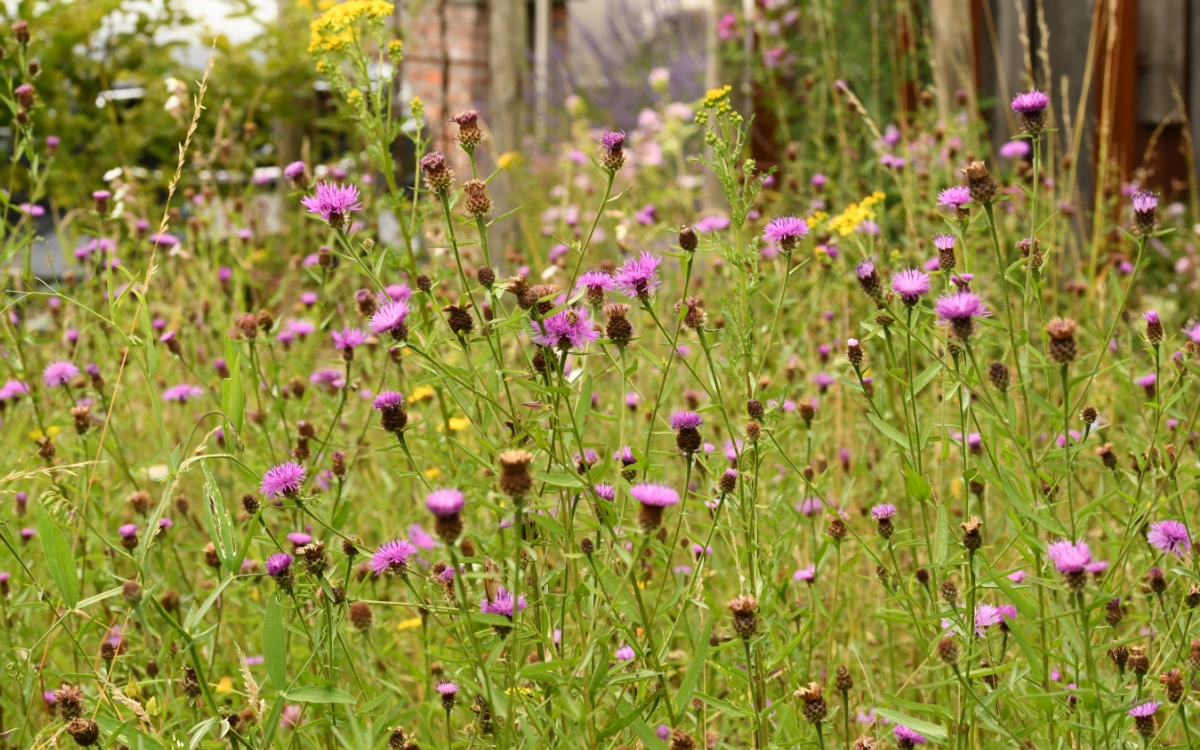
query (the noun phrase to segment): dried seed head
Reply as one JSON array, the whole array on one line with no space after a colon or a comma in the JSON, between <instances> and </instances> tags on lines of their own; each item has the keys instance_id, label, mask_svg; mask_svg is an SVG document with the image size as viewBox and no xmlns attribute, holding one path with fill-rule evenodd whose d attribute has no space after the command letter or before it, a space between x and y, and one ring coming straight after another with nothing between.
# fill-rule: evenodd
<instances>
[{"instance_id":1,"label":"dried seed head","mask_svg":"<svg viewBox=\"0 0 1200 750\"><path fill-rule=\"evenodd\" d=\"M849 670L846 666L840 665L836 668L835 687L842 692L847 692L853 689L854 682Z\"/></svg>"},{"instance_id":2,"label":"dried seed head","mask_svg":"<svg viewBox=\"0 0 1200 750\"><path fill-rule=\"evenodd\" d=\"M66 730L80 747L88 747L95 744L99 738L100 730L97 722L89 718L80 717L71 720L67 726Z\"/></svg>"},{"instance_id":3,"label":"dried seed head","mask_svg":"<svg viewBox=\"0 0 1200 750\"><path fill-rule=\"evenodd\" d=\"M758 627L757 609L758 601L755 597L748 595L742 595L730 600L727 605L732 614L734 631L742 638L746 640L751 638L757 633Z\"/></svg>"},{"instance_id":4,"label":"dried seed head","mask_svg":"<svg viewBox=\"0 0 1200 750\"><path fill-rule=\"evenodd\" d=\"M370 606L367 602L361 601L356 601L349 606L348 611L348 617L354 628L362 632L369 630L373 623L374 616Z\"/></svg>"},{"instance_id":5,"label":"dried seed head","mask_svg":"<svg viewBox=\"0 0 1200 750\"><path fill-rule=\"evenodd\" d=\"M978 550L982 545L982 537L980 532L981 520L975 517L971 517L965 522L960 525L964 531L963 542L964 547L972 552Z\"/></svg>"},{"instance_id":6,"label":"dried seed head","mask_svg":"<svg viewBox=\"0 0 1200 750\"><path fill-rule=\"evenodd\" d=\"M944 637L937 643L937 650L939 658L948 665L952 665L957 662L959 654L957 643L950 637Z\"/></svg>"},{"instance_id":7,"label":"dried seed head","mask_svg":"<svg viewBox=\"0 0 1200 750\"><path fill-rule=\"evenodd\" d=\"M795 691L795 696L804 701L803 712L805 720L812 724L816 724L822 721L827 714L827 705L823 695L823 688L819 683L811 682L806 686Z\"/></svg>"},{"instance_id":8,"label":"dried seed head","mask_svg":"<svg viewBox=\"0 0 1200 750\"><path fill-rule=\"evenodd\" d=\"M963 171L967 178L968 187L972 201L978 204L986 204L992 202L996 197L999 187L982 161L972 161Z\"/></svg>"}]
</instances>

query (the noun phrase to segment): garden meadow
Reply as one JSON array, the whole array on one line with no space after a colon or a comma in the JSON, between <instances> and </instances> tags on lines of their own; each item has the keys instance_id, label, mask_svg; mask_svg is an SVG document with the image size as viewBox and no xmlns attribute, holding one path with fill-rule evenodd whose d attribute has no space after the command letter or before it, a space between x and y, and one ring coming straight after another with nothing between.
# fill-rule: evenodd
<instances>
[{"instance_id":1,"label":"garden meadow","mask_svg":"<svg viewBox=\"0 0 1200 750\"><path fill-rule=\"evenodd\" d=\"M227 75L217 54L194 80L173 79L175 159L152 170L81 163L77 146L56 133L36 59L47 54L37 20L11 22L0 34L3 98L12 128L0 242L6 267L0 388L0 621L0 735L10 748L648 748L1185 748L1200 744L1200 573L1189 537L1198 484L1197 268L1189 208L1132 182L1096 211L1097 232L1078 232L1079 205L1049 144L1060 123L1047 95L1030 86L1008 102L1021 134L995 152L965 99L949 121L926 102L903 120L824 66L793 91L777 91L790 133L777 166L751 159L751 117L732 83L680 102L662 68L646 80L656 99L624 130L576 96L563 105L565 125L539 153L497 152L479 111L453 113L453 148L437 149L420 99L398 104L388 77L422 42L394 36L384 0L347 0L310 11L305 62L327 80L345 136L336 159L291 161L244 183L217 180L220 170L260 158L252 111L212 92ZM34 269L42 215L69 248L67 268ZM725 15L722 25L805 22L766 8L759 19ZM400 180L399 143L418 159L414 184ZM82 192L54 192L66 173L84 176Z\"/></svg>"}]
</instances>

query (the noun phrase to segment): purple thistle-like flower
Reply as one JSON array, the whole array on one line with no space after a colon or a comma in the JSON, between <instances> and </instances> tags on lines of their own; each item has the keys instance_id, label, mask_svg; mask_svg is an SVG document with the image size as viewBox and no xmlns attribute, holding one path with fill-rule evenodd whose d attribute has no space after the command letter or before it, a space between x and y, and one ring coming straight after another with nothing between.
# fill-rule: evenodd
<instances>
[{"instance_id":1,"label":"purple thistle-like flower","mask_svg":"<svg viewBox=\"0 0 1200 750\"><path fill-rule=\"evenodd\" d=\"M949 320L964 320L976 317L981 317L987 314L986 308L975 294L968 292L960 292L940 297L935 308L938 315L942 318Z\"/></svg>"},{"instance_id":2,"label":"purple thistle-like flower","mask_svg":"<svg viewBox=\"0 0 1200 750\"><path fill-rule=\"evenodd\" d=\"M1007 159L1020 159L1029 155L1031 151L1031 147L1026 140L1014 140L1005 143L997 150L1000 156Z\"/></svg>"},{"instance_id":3,"label":"purple thistle-like flower","mask_svg":"<svg viewBox=\"0 0 1200 750\"><path fill-rule=\"evenodd\" d=\"M894 516L897 510L893 504L878 504L871 508L870 512L872 517L877 520L890 519Z\"/></svg>"},{"instance_id":4,"label":"purple thistle-like flower","mask_svg":"<svg viewBox=\"0 0 1200 750\"><path fill-rule=\"evenodd\" d=\"M306 545L312 542L313 538L310 534L302 532L291 532L286 535L287 540L297 547Z\"/></svg>"},{"instance_id":5,"label":"purple thistle-like flower","mask_svg":"<svg viewBox=\"0 0 1200 750\"><path fill-rule=\"evenodd\" d=\"M675 431L683 429L696 429L703 425L703 419L698 413L691 411L681 411L673 413L670 421L671 429Z\"/></svg>"},{"instance_id":6,"label":"purple thistle-like flower","mask_svg":"<svg viewBox=\"0 0 1200 750\"><path fill-rule=\"evenodd\" d=\"M380 546L372 557L370 563L373 571L377 576L389 572L401 573L406 572L409 558L415 554L418 549L407 540L400 539L387 542Z\"/></svg>"},{"instance_id":7,"label":"purple thistle-like flower","mask_svg":"<svg viewBox=\"0 0 1200 750\"><path fill-rule=\"evenodd\" d=\"M651 483L640 483L633 486L630 490L630 495L636 500L645 505L656 507L667 507L680 503L679 495L675 490L663 484Z\"/></svg>"},{"instance_id":8,"label":"purple thistle-like flower","mask_svg":"<svg viewBox=\"0 0 1200 750\"><path fill-rule=\"evenodd\" d=\"M440 489L432 492L426 497L426 508L434 515L440 518L451 518L460 513L465 504L465 498L462 492L455 489Z\"/></svg>"},{"instance_id":9,"label":"purple thistle-like flower","mask_svg":"<svg viewBox=\"0 0 1200 750\"><path fill-rule=\"evenodd\" d=\"M1151 524L1147 537L1147 541L1160 552L1172 554L1182 558L1190 549L1190 537L1186 525L1178 520L1165 520Z\"/></svg>"},{"instance_id":10,"label":"purple thistle-like flower","mask_svg":"<svg viewBox=\"0 0 1200 750\"><path fill-rule=\"evenodd\" d=\"M296 161L287 165L284 170L284 176L290 180L294 180L298 179L305 174L306 166L303 161Z\"/></svg>"},{"instance_id":11,"label":"purple thistle-like flower","mask_svg":"<svg viewBox=\"0 0 1200 750\"><path fill-rule=\"evenodd\" d=\"M986 635L986 628L1000 624L1003 620L1002 616L998 607L990 604L979 604L975 610L975 631L977 636L982 637Z\"/></svg>"},{"instance_id":12,"label":"purple thistle-like flower","mask_svg":"<svg viewBox=\"0 0 1200 750\"><path fill-rule=\"evenodd\" d=\"M1157 381L1157 375L1154 373L1149 373L1140 377L1135 380L1136 384L1145 388L1151 388L1155 386Z\"/></svg>"},{"instance_id":13,"label":"purple thistle-like flower","mask_svg":"<svg viewBox=\"0 0 1200 750\"><path fill-rule=\"evenodd\" d=\"M185 403L190 400L201 397L204 393L203 389L197 386L186 384L180 384L164 390L162 394L162 400L170 402L174 402Z\"/></svg>"},{"instance_id":14,"label":"purple thistle-like flower","mask_svg":"<svg viewBox=\"0 0 1200 750\"><path fill-rule=\"evenodd\" d=\"M1064 574L1074 574L1085 572L1092 559L1090 549L1084 541L1074 542L1067 540L1060 540L1049 545L1047 553L1059 573Z\"/></svg>"},{"instance_id":15,"label":"purple thistle-like flower","mask_svg":"<svg viewBox=\"0 0 1200 750\"><path fill-rule=\"evenodd\" d=\"M786 252L794 249L799 240L808 234L809 228L806 222L802 219L791 216L783 216L771 220L766 227L763 236L764 241L779 244Z\"/></svg>"},{"instance_id":16,"label":"purple thistle-like flower","mask_svg":"<svg viewBox=\"0 0 1200 750\"><path fill-rule=\"evenodd\" d=\"M944 233L943 233L933 235L932 240L935 247L939 250L951 250L954 248L956 239L953 235Z\"/></svg>"},{"instance_id":17,"label":"purple thistle-like flower","mask_svg":"<svg viewBox=\"0 0 1200 750\"><path fill-rule=\"evenodd\" d=\"M615 281L612 275L604 271L598 270L589 270L580 275L576 283L576 289L586 289L594 291L607 291L612 290L615 286Z\"/></svg>"},{"instance_id":18,"label":"purple thistle-like flower","mask_svg":"<svg viewBox=\"0 0 1200 750\"><path fill-rule=\"evenodd\" d=\"M340 332L336 331L331 332L334 342L335 349L350 350L366 342L367 336L360 329L354 328L347 328Z\"/></svg>"},{"instance_id":19,"label":"purple thistle-like flower","mask_svg":"<svg viewBox=\"0 0 1200 750\"><path fill-rule=\"evenodd\" d=\"M626 661L634 659L636 655L633 649L627 643L614 652L614 657L619 660Z\"/></svg>"},{"instance_id":20,"label":"purple thistle-like flower","mask_svg":"<svg viewBox=\"0 0 1200 750\"><path fill-rule=\"evenodd\" d=\"M903 270L895 274L892 279L892 291L899 296L906 305L913 305L930 290L930 275L916 268Z\"/></svg>"},{"instance_id":21,"label":"purple thistle-like flower","mask_svg":"<svg viewBox=\"0 0 1200 750\"><path fill-rule=\"evenodd\" d=\"M1049 98L1045 93L1035 90L1018 94L1014 98L1011 105L1013 112L1025 115L1036 114L1045 110L1049 104Z\"/></svg>"},{"instance_id":22,"label":"purple thistle-like flower","mask_svg":"<svg viewBox=\"0 0 1200 750\"><path fill-rule=\"evenodd\" d=\"M265 561L266 569L269 575L273 577L277 577L288 571L293 561L292 555L281 552L272 555Z\"/></svg>"},{"instance_id":23,"label":"purple thistle-like flower","mask_svg":"<svg viewBox=\"0 0 1200 750\"><path fill-rule=\"evenodd\" d=\"M616 288L627 297L636 298L647 297L658 288L660 281L657 277L656 270L662 259L644 250L638 257L627 259L614 278Z\"/></svg>"},{"instance_id":24,"label":"purple thistle-like flower","mask_svg":"<svg viewBox=\"0 0 1200 750\"><path fill-rule=\"evenodd\" d=\"M495 614L505 616L511 619L515 612L524 610L527 606L525 595L520 595L515 601L512 594L503 586L499 586L494 602L484 598L481 602L480 612L486 614Z\"/></svg>"},{"instance_id":25,"label":"purple thistle-like flower","mask_svg":"<svg viewBox=\"0 0 1200 750\"><path fill-rule=\"evenodd\" d=\"M352 211L362 209L358 187L351 185L341 185L329 182L319 182L316 188L315 194L302 199L301 203L310 213L321 216L324 221L332 227L339 228L345 223L345 215Z\"/></svg>"},{"instance_id":26,"label":"purple thistle-like flower","mask_svg":"<svg viewBox=\"0 0 1200 750\"><path fill-rule=\"evenodd\" d=\"M1160 324L1161 322L1158 312L1153 310L1142 313L1142 317L1147 323Z\"/></svg>"},{"instance_id":27,"label":"purple thistle-like flower","mask_svg":"<svg viewBox=\"0 0 1200 750\"><path fill-rule=\"evenodd\" d=\"M369 324L372 331L377 334L400 331L404 329L409 310L408 304L403 301L391 301L382 305L372 317Z\"/></svg>"},{"instance_id":28,"label":"purple thistle-like flower","mask_svg":"<svg viewBox=\"0 0 1200 750\"><path fill-rule=\"evenodd\" d=\"M344 374L337 370L326 368L314 372L310 377L309 382L315 384L337 389L343 388L346 384Z\"/></svg>"},{"instance_id":29,"label":"purple thistle-like flower","mask_svg":"<svg viewBox=\"0 0 1200 750\"><path fill-rule=\"evenodd\" d=\"M292 462L286 462L269 468L261 480L260 491L269 500L297 493L304 482L306 469L298 463Z\"/></svg>"},{"instance_id":30,"label":"purple thistle-like flower","mask_svg":"<svg viewBox=\"0 0 1200 750\"><path fill-rule=\"evenodd\" d=\"M620 131L605 132L601 138L600 144L603 149L611 154L618 153L623 149L626 139L625 133Z\"/></svg>"},{"instance_id":31,"label":"purple thistle-like flower","mask_svg":"<svg viewBox=\"0 0 1200 750\"><path fill-rule=\"evenodd\" d=\"M927 742L926 738L919 733L902 724L897 724L893 729L893 733L897 740L908 742L915 745L924 744Z\"/></svg>"},{"instance_id":32,"label":"purple thistle-like flower","mask_svg":"<svg viewBox=\"0 0 1200 750\"><path fill-rule=\"evenodd\" d=\"M459 685L451 681L440 681L436 684L435 688L438 693L443 696L452 696L456 695L460 688Z\"/></svg>"},{"instance_id":33,"label":"purple thistle-like flower","mask_svg":"<svg viewBox=\"0 0 1200 750\"><path fill-rule=\"evenodd\" d=\"M874 262L869 258L864 260L856 266L855 271L856 275L860 280L870 278L875 272Z\"/></svg>"},{"instance_id":34,"label":"purple thistle-like flower","mask_svg":"<svg viewBox=\"0 0 1200 750\"><path fill-rule=\"evenodd\" d=\"M1161 706L1160 702L1154 701L1149 701L1135 706L1127 711L1128 715L1137 718L1143 718L1153 716Z\"/></svg>"},{"instance_id":35,"label":"purple thistle-like flower","mask_svg":"<svg viewBox=\"0 0 1200 750\"><path fill-rule=\"evenodd\" d=\"M138 531L137 525L133 524L124 524L118 528L118 534L124 538L130 538L135 537Z\"/></svg>"},{"instance_id":36,"label":"purple thistle-like flower","mask_svg":"<svg viewBox=\"0 0 1200 750\"><path fill-rule=\"evenodd\" d=\"M793 580L810 582L815 580L815 565L810 565L796 570L793 575Z\"/></svg>"},{"instance_id":37,"label":"purple thistle-like flower","mask_svg":"<svg viewBox=\"0 0 1200 750\"><path fill-rule=\"evenodd\" d=\"M393 391L382 391L374 398L372 406L376 410L383 411L396 408L402 405L404 401L404 397L401 393Z\"/></svg>"},{"instance_id":38,"label":"purple thistle-like flower","mask_svg":"<svg viewBox=\"0 0 1200 750\"><path fill-rule=\"evenodd\" d=\"M569 308L554 314L540 322L531 321L531 336L536 343L565 351L571 348L584 349L588 343L598 340L600 333L595 328L586 309Z\"/></svg>"},{"instance_id":39,"label":"purple thistle-like flower","mask_svg":"<svg viewBox=\"0 0 1200 750\"><path fill-rule=\"evenodd\" d=\"M43 372L43 380L46 386L51 388L66 385L72 379L78 375L80 371L78 367L69 361L58 361L47 365Z\"/></svg>"},{"instance_id":40,"label":"purple thistle-like flower","mask_svg":"<svg viewBox=\"0 0 1200 750\"><path fill-rule=\"evenodd\" d=\"M1151 213L1156 211L1158 206L1158 196L1152 192L1146 191L1137 191L1132 197L1131 202L1134 211L1138 213Z\"/></svg>"},{"instance_id":41,"label":"purple thistle-like flower","mask_svg":"<svg viewBox=\"0 0 1200 750\"><path fill-rule=\"evenodd\" d=\"M963 205L969 204L971 200L969 188L964 185L957 185L946 189L940 192L938 198L938 205L945 206L959 211Z\"/></svg>"}]
</instances>

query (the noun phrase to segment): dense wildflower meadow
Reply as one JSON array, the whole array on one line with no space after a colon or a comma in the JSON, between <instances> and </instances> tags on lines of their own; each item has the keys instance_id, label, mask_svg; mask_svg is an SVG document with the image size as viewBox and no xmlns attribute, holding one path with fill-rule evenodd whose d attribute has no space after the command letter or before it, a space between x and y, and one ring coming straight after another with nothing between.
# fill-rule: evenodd
<instances>
[{"instance_id":1,"label":"dense wildflower meadow","mask_svg":"<svg viewBox=\"0 0 1200 750\"><path fill-rule=\"evenodd\" d=\"M406 48L384 30L392 6L378 0L349 0L316 18L310 49L354 138L334 162L298 161L263 179L232 184L214 178L249 132L205 96L219 65L182 89L178 160L157 179L97 164L89 203L62 207L45 198L73 147L39 125L38 28L21 21L5 29L2 94L14 131L0 243L8 268L2 326L0 569L0 737L11 748L691 748L1187 748L1200 743L1200 574L1189 537L1197 491L1197 261L1185 208L1132 184L1087 225L1054 139L1058 126L1047 96L1031 89L1010 103L1023 134L995 154L969 112L947 122L925 106L895 126L836 78L810 80L779 165L766 169L749 158L750 119L731 86L686 103L669 97L665 70L651 77L661 99L625 131L568 106L569 130L539 153L496 153L477 111L453 116L454 149L434 149L419 100L399 109L379 64L401 62ZM68 267L35 274L36 218L50 209L73 250ZM416 185L400 181L395 146L405 142L420 158Z\"/></svg>"}]
</instances>

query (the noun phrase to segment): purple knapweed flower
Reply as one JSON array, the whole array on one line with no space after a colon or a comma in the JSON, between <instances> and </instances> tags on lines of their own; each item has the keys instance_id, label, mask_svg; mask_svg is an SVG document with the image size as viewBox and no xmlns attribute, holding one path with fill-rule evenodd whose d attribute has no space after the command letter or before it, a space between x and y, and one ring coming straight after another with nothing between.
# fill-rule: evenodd
<instances>
[{"instance_id":1,"label":"purple knapweed flower","mask_svg":"<svg viewBox=\"0 0 1200 750\"><path fill-rule=\"evenodd\" d=\"M595 329L587 309L564 309L540 321L531 321L531 336L536 343L565 351L572 348L583 349L591 342L596 341L601 333Z\"/></svg>"},{"instance_id":2,"label":"purple knapweed flower","mask_svg":"<svg viewBox=\"0 0 1200 750\"><path fill-rule=\"evenodd\" d=\"M185 403L190 400L198 398L204 394L203 389L197 386L186 384L181 384L169 388L163 391L162 396L162 400L169 402Z\"/></svg>"},{"instance_id":3,"label":"purple knapweed flower","mask_svg":"<svg viewBox=\"0 0 1200 750\"><path fill-rule=\"evenodd\" d=\"M903 270L895 274L892 279L892 291L899 296L904 303L910 307L916 304L920 298L930 291L930 276L922 271L914 268Z\"/></svg>"},{"instance_id":4,"label":"purple knapweed flower","mask_svg":"<svg viewBox=\"0 0 1200 750\"><path fill-rule=\"evenodd\" d=\"M265 563L266 569L269 575L273 577L277 577L288 571L293 561L292 555L281 552L272 555L268 557Z\"/></svg>"},{"instance_id":5,"label":"purple knapweed flower","mask_svg":"<svg viewBox=\"0 0 1200 750\"><path fill-rule=\"evenodd\" d=\"M78 367L69 361L58 361L47 365L43 371L43 381L47 387L57 387L66 385L72 379L78 375L80 371Z\"/></svg>"},{"instance_id":6,"label":"purple knapweed flower","mask_svg":"<svg viewBox=\"0 0 1200 750\"><path fill-rule=\"evenodd\" d=\"M366 342L366 334L359 329L355 328L348 328L341 331L335 331L331 332L334 343L334 348L342 350L350 350Z\"/></svg>"},{"instance_id":7,"label":"purple knapweed flower","mask_svg":"<svg viewBox=\"0 0 1200 750\"><path fill-rule=\"evenodd\" d=\"M391 301L382 305L371 318L369 325L372 331L377 334L390 333L394 336L398 335L402 337L406 329L406 320L409 313L409 308L407 303L403 301Z\"/></svg>"},{"instance_id":8,"label":"purple knapweed flower","mask_svg":"<svg viewBox=\"0 0 1200 750\"><path fill-rule=\"evenodd\" d=\"M895 515L897 508L892 504L879 504L872 507L870 511L872 517L877 520L891 519Z\"/></svg>"},{"instance_id":9,"label":"purple knapweed flower","mask_svg":"<svg viewBox=\"0 0 1200 750\"><path fill-rule=\"evenodd\" d=\"M802 219L791 216L776 217L768 223L762 237L766 242L778 244L786 253L794 250L800 240L808 234L809 230L807 223Z\"/></svg>"},{"instance_id":10,"label":"purple knapweed flower","mask_svg":"<svg viewBox=\"0 0 1200 750\"><path fill-rule=\"evenodd\" d=\"M1150 544L1161 552L1175 555L1181 558L1190 550L1190 538L1186 525L1178 520L1166 520L1152 523L1146 539Z\"/></svg>"},{"instance_id":11,"label":"purple knapweed flower","mask_svg":"<svg viewBox=\"0 0 1200 750\"><path fill-rule=\"evenodd\" d=\"M897 724L893 729L893 733L902 748L904 743L911 745L919 745L924 744L928 741L924 736L917 732L902 724Z\"/></svg>"},{"instance_id":12,"label":"purple knapweed flower","mask_svg":"<svg viewBox=\"0 0 1200 750\"><path fill-rule=\"evenodd\" d=\"M311 214L318 215L332 228L339 229L344 226L346 216L349 212L361 209L360 195L357 187L353 185L341 185L329 182L321 182L317 184L315 194L302 199L301 203Z\"/></svg>"},{"instance_id":13,"label":"purple knapweed flower","mask_svg":"<svg viewBox=\"0 0 1200 750\"><path fill-rule=\"evenodd\" d=\"M1012 112L1023 115L1035 115L1040 113L1048 107L1049 103L1049 98L1045 93L1035 90L1030 91L1017 94L1012 101Z\"/></svg>"},{"instance_id":14,"label":"purple knapweed flower","mask_svg":"<svg viewBox=\"0 0 1200 750\"><path fill-rule=\"evenodd\" d=\"M949 207L957 211L962 210L962 206L969 204L971 200L969 188L964 185L958 185L943 190L939 193L938 200L938 205Z\"/></svg>"},{"instance_id":15,"label":"purple knapweed flower","mask_svg":"<svg viewBox=\"0 0 1200 750\"><path fill-rule=\"evenodd\" d=\"M431 513L439 518L451 518L459 514L465 505L465 498L462 492L455 489L440 489L432 492L426 497L426 507Z\"/></svg>"},{"instance_id":16,"label":"purple knapweed flower","mask_svg":"<svg viewBox=\"0 0 1200 750\"><path fill-rule=\"evenodd\" d=\"M373 571L376 575L389 574L402 574L407 572L409 558L417 552L416 547L407 540L400 539L387 542L380 546L373 555L370 562Z\"/></svg>"},{"instance_id":17,"label":"purple knapweed flower","mask_svg":"<svg viewBox=\"0 0 1200 750\"><path fill-rule=\"evenodd\" d=\"M647 298L658 288L660 281L657 277L656 270L661 261L661 257L656 256L649 252L643 250L638 257L629 258L618 271L614 279L616 288L627 297L643 299Z\"/></svg>"},{"instance_id":18,"label":"purple knapweed flower","mask_svg":"<svg viewBox=\"0 0 1200 750\"><path fill-rule=\"evenodd\" d=\"M306 469L300 464L293 462L286 462L269 468L261 480L260 491L269 500L298 493L305 479Z\"/></svg>"},{"instance_id":19,"label":"purple knapweed flower","mask_svg":"<svg viewBox=\"0 0 1200 750\"><path fill-rule=\"evenodd\" d=\"M515 613L526 609L527 603L524 594L520 595L515 600L512 594L503 586L499 586L494 602L484 598L481 602L480 611L484 614L495 614L504 616L511 619Z\"/></svg>"}]
</instances>

